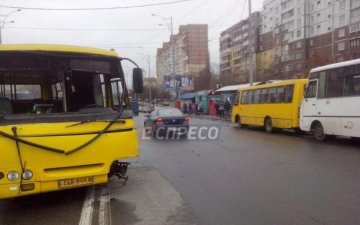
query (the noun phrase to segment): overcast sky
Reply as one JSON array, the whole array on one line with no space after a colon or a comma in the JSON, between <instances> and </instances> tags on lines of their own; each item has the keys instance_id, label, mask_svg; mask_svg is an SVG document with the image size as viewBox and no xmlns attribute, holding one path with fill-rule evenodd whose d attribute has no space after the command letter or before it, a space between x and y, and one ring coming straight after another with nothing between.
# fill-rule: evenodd
<instances>
[{"instance_id":1,"label":"overcast sky","mask_svg":"<svg viewBox=\"0 0 360 225\"><path fill-rule=\"evenodd\" d=\"M167 18L173 16L174 34L178 32L179 25L192 24L209 24L209 41L210 63L219 63L219 38L221 32L238 21L247 17L248 11L247 0L191 0L169 5L110 10L86 11L45 11L24 9L9 16L8 21L14 20L15 23L6 24L2 34L4 44L25 43L42 43L75 45L97 47L107 49L114 48L120 56L131 58L135 60L148 72L148 67L144 55L149 56L151 64L151 75L155 76L156 49L162 46L162 42L169 40L170 31L164 26L158 26L165 23L161 18L150 16L154 13ZM177 0L63 0L59 1L45 0L0 0L0 6L36 7L43 8L88 8L133 6L147 4L172 2ZM262 0L252 0L253 11L262 9ZM4 15L14 10L8 8L0 7L0 14ZM130 66L126 65L126 71L130 71Z\"/></svg>"}]
</instances>

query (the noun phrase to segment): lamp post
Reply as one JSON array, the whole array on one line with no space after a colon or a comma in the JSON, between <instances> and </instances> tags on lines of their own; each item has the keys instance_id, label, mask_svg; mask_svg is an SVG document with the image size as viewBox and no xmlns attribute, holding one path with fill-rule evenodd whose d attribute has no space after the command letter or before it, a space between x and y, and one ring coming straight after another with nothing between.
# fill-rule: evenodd
<instances>
[{"instance_id":1,"label":"lamp post","mask_svg":"<svg viewBox=\"0 0 360 225\"><path fill-rule=\"evenodd\" d=\"M175 75L175 52L173 34L173 22L172 17L165 18L165 17L156 14L152 14L152 16L155 16L161 18L165 23L168 29L171 33L170 40L171 49L172 59L172 75L176 76ZM179 98L178 87L176 87L176 94L177 99ZM161 25L163 24L158 24ZM170 20L170 24L169 22Z\"/></svg>"},{"instance_id":2,"label":"lamp post","mask_svg":"<svg viewBox=\"0 0 360 225\"><path fill-rule=\"evenodd\" d=\"M149 83L149 103L152 104L152 92L151 87L152 89L151 73L150 55L144 55L140 53L137 53L143 56L145 57L143 58L148 64L148 77L149 81L148 79Z\"/></svg>"},{"instance_id":3,"label":"lamp post","mask_svg":"<svg viewBox=\"0 0 360 225\"><path fill-rule=\"evenodd\" d=\"M22 9L17 9L15 10L14 10L10 12L7 14L3 15L4 19L3 17L3 20L0 21L0 44L2 44L2 30L5 26L7 24L16 22L14 20L10 21L7 21L8 17L12 14L18 12L22 11L20 10Z\"/></svg>"}]
</instances>

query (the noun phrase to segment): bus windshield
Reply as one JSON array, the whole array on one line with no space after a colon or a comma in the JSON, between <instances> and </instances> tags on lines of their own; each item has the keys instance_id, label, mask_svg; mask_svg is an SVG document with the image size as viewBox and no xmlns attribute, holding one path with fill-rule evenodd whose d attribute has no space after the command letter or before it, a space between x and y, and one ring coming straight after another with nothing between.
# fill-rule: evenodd
<instances>
[{"instance_id":1,"label":"bus windshield","mask_svg":"<svg viewBox=\"0 0 360 225\"><path fill-rule=\"evenodd\" d=\"M0 109L1 115L34 114L74 113L89 112L89 109L115 109L120 107L127 107L128 101L122 100L125 93L126 88L118 57L93 56L77 54L53 53L49 54L42 52L0 52L0 98L2 103Z\"/></svg>"}]
</instances>

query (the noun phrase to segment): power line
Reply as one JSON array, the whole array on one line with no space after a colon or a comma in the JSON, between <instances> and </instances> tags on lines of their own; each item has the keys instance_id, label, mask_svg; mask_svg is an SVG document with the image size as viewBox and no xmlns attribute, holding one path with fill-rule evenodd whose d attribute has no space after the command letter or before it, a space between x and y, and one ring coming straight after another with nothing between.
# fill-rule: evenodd
<instances>
[{"instance_id":1,"label":"power line","mask_svg":"<svg viewBox=\"0 0 360 225\"><path fill-rule=\"evenodd\" d=\"M107 10L127 9L136 8L142 8L155 6L168 5L180 3L189 1L193 1L191 0L179 0L175 1L159 3L156 3L139 5L125 6L106 7L92 8L50 8L30 7L14 6L4 5L0 5L1 8L17 9L30 10L52 11L88 11Z\"/></svg>"},{"instance_id":2,"label":"power line","mask_svg":"<svg viewBox=\"0 0 360 225\"><path fill-rule=\"evenodd\" d=\"M127 28L109 29L103 29L85 28L58 28L40 27L24 27L12 26L8 26L7 29L13 29L32 30L43 30L62 31L111 31L109 32L118 31L153 31L166 30L168 29L150 28Z\"/></svg>"},{"instance_id":3,"label":"power line","mask_svg":"<svg viewBox=\"0 0 360 225\"><path fill-rule=\"evenodd\" d=\"M216 24L220 22L222 19L223 21L223 18L228 16L232 14L237 8L238 7L234 7L238 4L238 0L236 0L223 14L213 23L210 25L210 29L211 28ZM244 1L246 0L242 0Z\"/></svg>"},{"instance_id":4,"label":"power line","mask_svg":"<svg viewBox=\"0 0 360 225\"><path fill-rule=\"evenodd\" d=\"M196 6L183 16L179 17L181 18L176 21L180 21L182 20L198 9L202 6L206 4L209 0L206 0L200 3L200 4ZM160 32L152 37L142 44L141 45L140 47L147 44L153 40L157 37L161 35L164 31L163 31L161 32Z\"/></svg>"}]
</instances>

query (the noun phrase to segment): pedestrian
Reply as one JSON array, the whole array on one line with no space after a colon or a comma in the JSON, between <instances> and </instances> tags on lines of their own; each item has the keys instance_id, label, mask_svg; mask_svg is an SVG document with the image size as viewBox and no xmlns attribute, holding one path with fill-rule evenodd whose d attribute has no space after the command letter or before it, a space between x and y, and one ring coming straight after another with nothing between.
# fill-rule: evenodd
<instances>
[{"instance_id":1,"label":"pedestrian","mask_svg":"<svg viewBox=\"0 0 360 225\"><path fill-rule=\"evenodd\" d=\"M203 109L200 103L198 106L198 115L201 115L203 113Z\"/></svg>"},{"instance_id":2,"label":"pedestrian","mask_svg":"<svg viewBox=\"0 0 360 225\"><path fill-rule=\"evenodd\" d=\"M193 113L191 112L193 112L191 103L189 103L188 106L188 113L191 114Z\"/></svg>"},{"instance_id":3,"label":"pedestrian","mask_svg":"<svg viewBox=\"0 0 360 225\"><path fill-rule=\"evenodd\" d=\"M219 113L219 117L222 118L224 118L224 114L225 108L224 110L224 106L221 102L221 104L219 104L219 108L218 109Z\"/></svg>"},{"instance_id":4,"label":"pedestrian","mask_svg":"<svg viewBox=\"0 0 360 225\"><path fill-rule=\"evenodd\" d=\"M224 105L225 115L225 119L229 119L230 118L230 114L231 106L229 100L226 100Z\"/></svg>"},{"instance_id":5,"label":"pedestrian","mask_svg":"<svg viewBox=\"0 0 360 225\"><path fill-rule=\"evenodd\" d=\"M219 109L220 105L219 102L216 101L215 105L216 115L219 116L220 116L220 112Z\"/></svg>"},{"instance_id":6,"label":"pedestrian","mask_svg":"<svg viewBox=\"0 0 360 225\"><path fill-rule=\"evenodd\" d=\"M183 113L186 114L187 114L188 107L187 106L186 102L184 102L183 107Z\"/></svg>"}]
</instances>

